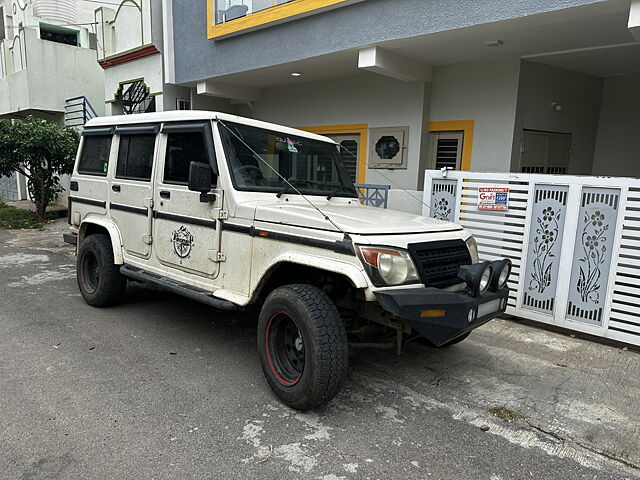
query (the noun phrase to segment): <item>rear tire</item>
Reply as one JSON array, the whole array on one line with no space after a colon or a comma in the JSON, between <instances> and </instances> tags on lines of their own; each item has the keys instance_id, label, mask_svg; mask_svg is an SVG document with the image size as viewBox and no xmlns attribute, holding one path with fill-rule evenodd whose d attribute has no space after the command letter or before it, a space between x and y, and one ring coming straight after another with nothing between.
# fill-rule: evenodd
<instances>
[{"instance_id":1,"label":"rear tire","mask_svg":"<svg viewBox=\"0 0 640 480\"><path fill-rule=\"evenodd\" d=\"M296 284L277 288L268 296L261 310L258 325L258 351L262 368L269 386L281 401L292 408L303 411L315 408L330 401L339 391L346 377L348 369L348 344L344 323L336 307L326 293L312 285Z\"/></svg>"},{"instance_id":2,"label":"rear tire","mask_svg":"<svg viewBox=\"0 0 640 480\"><path fill-rule=\"evenodd\" d=\"M114 264L114 255L110 237L104 234L94 234L85 238L78 251L77 262L77 280L80 291L87 304L97 307L104 307L116 304L122 299L128 280L119 272L119 265Z\"/></svg>"}]
</instances>

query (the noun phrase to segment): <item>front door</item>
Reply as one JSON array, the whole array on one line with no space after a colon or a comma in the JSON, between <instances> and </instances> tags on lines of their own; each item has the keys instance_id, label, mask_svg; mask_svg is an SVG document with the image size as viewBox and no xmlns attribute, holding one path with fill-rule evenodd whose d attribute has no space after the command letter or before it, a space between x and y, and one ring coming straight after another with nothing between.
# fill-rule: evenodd
<instances>
[{"instance_id":1,"label":"front door","mask_svg":"<svg viewBox=\"0 0 640 480\"><path fill-rule=\"evenodd\" d=\"M212 190L216 195L215 201L201 202L199 192L190 191L187 187L190 163L193 161L207 163L216 162L211 139L211 122L186 123L164 124L160 138L159 147L163 153L157 175L157 186L154 196L154 211L153 242L155 254L163 265L186 272L215 279L219 270L218 255L220 238L220 223L217 219L223 203L223 192L212 185ZM214 183L218 180L214 177Z\"/></svg>"},{"instance_id":2,"label":"front door","mask_svg":"<svg viewBox=\"0 0 640 480\"><path fill-rule=\"evenodd\" d=\"M528 130L523 131L520 162L521 160L521 172L526 173L557 174L566 174L568 167L571 150L571 134L551 132Z\"/></svg>"}]
</instances>

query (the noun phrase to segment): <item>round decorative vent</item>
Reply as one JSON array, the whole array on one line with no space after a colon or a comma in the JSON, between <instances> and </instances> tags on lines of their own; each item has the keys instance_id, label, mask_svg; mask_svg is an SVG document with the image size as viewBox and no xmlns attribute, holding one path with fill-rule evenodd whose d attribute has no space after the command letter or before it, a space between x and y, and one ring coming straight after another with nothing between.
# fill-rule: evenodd
<instances>
[{"instance_id":1,"label":"round decorative vent","mask_svg":"<svg viewBox=\"0 0 640 480\"><path fill-rule=\"evenodd\" d=\"M380 159L387 160L393 159L401 150L401 145L397 138L393 136L381 136L375 146L376 153L377 153Z\"/></svg>"}]
</instances>

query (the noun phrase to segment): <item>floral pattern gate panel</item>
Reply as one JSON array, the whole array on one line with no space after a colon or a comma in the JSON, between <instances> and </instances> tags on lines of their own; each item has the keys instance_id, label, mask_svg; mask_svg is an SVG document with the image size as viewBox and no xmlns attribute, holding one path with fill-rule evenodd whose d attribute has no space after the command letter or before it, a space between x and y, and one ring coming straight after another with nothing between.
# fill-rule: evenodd
<instances>
[{"instance_id":1,"label":"floral pattern gate panel","mask_svg":"<svg viewBox=\"0 0 640 480\"><path fill-rule=\"evenodd\" d=\"M542 185L536 185L535 190L531 219L532 224L528 248L523 296L523 308L540 311L544 313L553 314L554 309L558 275L566 214L568 187L564 186Z\"/></svg>"},{"instance_id":2,"label":"floral pattern gate panel","mask_svg":"<svg viewBox=\"0 0 640 480\"><path fill-rule=\"evenodd\" d=\"M537 174L426 170L423 215L450 220L463 226L473 234L477 241L480 260L511 259L513 267L508 283L510 290L506 314L635 345L640 345L640 178ZM499 208L486 209L486 196L481 198L481 192L506 191L507 203L491 205Z\"/></svg>"}]
</instances>

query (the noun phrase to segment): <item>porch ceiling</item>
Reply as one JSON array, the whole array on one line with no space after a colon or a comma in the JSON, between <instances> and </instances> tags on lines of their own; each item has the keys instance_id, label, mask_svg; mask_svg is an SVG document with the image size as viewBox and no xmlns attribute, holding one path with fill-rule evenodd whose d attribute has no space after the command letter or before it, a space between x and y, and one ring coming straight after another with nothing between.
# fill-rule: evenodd
<instances>
[{"instance_id":1,"label":"porch ceiling","mask_svg":"<svg viewBox=\"0 0 640 480\"><path fill-rule=\"evenodd\" d=\"M511 58L521 58L598 76L616 75L640 71L640 48L627 28L630 0L609 0L582 7L568 9L496 23L472 26L467 28L383 43L378 45L388 51L419 62L426 66L439 66L466 63L486 62ZM218 77L212 80L262 88L292 84L322 81L327 79L358 75L373 75L358 69L358 48L290 63ZM484 43L497 40L502 42L501 46L489 47ZM291 72L302 72L302 76L292 77Z\"/></svg>"}]
</instances>

